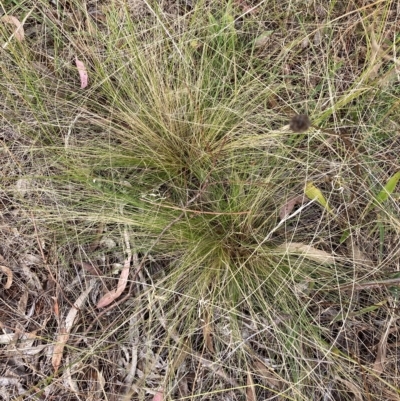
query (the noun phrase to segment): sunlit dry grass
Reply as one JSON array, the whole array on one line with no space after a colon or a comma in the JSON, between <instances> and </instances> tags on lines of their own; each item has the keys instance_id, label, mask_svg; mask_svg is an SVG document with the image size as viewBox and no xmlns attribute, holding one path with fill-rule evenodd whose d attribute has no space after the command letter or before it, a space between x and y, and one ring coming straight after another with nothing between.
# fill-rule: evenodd
<instances>
[{"instance_id":1,"label":"sunlit dry grass","mask_svg":"<svg viewBox=\"0 0 400 401\"><path fill-rule=\"evenodd\" d=\"M257 4L200 2L190 5L111 2L106 6L73 3L57 8L40 1L34 8L28 1L7 11L25 21L26 39L8 41L0 63L3 98L3 235L9 239L14 224L20 242L5 241L2 251L5 260L19 260L13 285L4 298L10 306L5 316L18 324L29 305L32 312L22 332L34 333L36 344L44 347L32 358L21 345L18 356L5 348L29 373L22 387L9 387L9 394L38 395L41 391L55 397L146 400L163 395L163 399L374 400L397 399L397 311L399 255L398 151L399 135L396 45L397 4L389 1L318 4L266 1ZM118 288L118 279L126 265L131 268L126 287L114 302L104 308L95 307L103 295ZM74 59L78 58L86 67L90 85L82 90ZM294 132L290 119L297 114L309 115L310 123ZM12 28L2 24L3 43L8 39ZM25 303L17 307L19 295L27 292ZM16 326L8 323L7 330L16 331Z\"/></svg>"}]
</instances>

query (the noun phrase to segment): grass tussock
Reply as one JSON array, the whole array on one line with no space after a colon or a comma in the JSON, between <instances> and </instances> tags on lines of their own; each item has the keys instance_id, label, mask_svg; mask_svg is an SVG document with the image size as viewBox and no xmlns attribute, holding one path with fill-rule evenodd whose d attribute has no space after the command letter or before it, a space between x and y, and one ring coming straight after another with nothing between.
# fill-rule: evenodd
<instances>
[{"instance_id":1,"label":"grass tussock","mask_svg":"<svg viewBox=\"0 0 400 401\"><path fill-rule=\"evenodd\" d=\"M354 0L348 3L258 2L146 2L110 1L103 4L68 1L57 7L43 1L5 6L2 12L24 20L25 40L11 39L12 29L8 23L1 24L2 162L2 257L14 270L14 284L2 294L9 307L4 314L6 334L23 333L17 355L5 339L2 346L11 360L2 364L2 373L19 363L27 375L20 386L8 383L8 396L40 398L44 393L55 397L135 400L162 399L243 400L398 400L397 315L400 224L399 217L399 174L398 63L394 51L398 45L396 1L372 3ZM103 294L116 288L128 253L130 273L121 297L104 309L95 308ZM58 335L70 324L59 367L53 365ZM290 119L296 114L309 114L312 126L293 132ZM81 90L75 59L85 63L90 85ZM85 290L87 294L71 324L66 317ZM26 340L38 352L29 354Z\"/></svg>"}]
</instances>

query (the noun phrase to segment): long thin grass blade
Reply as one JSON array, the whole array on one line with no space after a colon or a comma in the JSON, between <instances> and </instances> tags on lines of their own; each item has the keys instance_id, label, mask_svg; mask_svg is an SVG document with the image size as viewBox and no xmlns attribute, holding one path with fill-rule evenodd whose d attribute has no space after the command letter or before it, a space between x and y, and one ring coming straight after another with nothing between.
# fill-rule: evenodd
<instances>
[{"instance_id":1,"label":"long thin grass blade","mask_svg":"<svg viewBox=\"0 0 400 401\"><path fill-rule=\"evenodd\" d=\"M381 204L381 203L385 202L394 191L400 179L400 171L399 171L393 175L388 181L381 191L377 194L375 200L377 204Z\"/></svg>"}]
</instances>

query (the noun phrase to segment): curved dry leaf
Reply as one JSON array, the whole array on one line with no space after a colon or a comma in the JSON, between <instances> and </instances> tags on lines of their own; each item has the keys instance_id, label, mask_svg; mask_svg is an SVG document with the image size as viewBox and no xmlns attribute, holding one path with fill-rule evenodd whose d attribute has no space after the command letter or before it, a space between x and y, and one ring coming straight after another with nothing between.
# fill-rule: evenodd
<instances>
[{"instance_id":1,"label":"curved dry leaf","mask_svg":"<svg viewBox=\"0 0 400 401\"><path fill-rule=\"evenodd\" d=\"M97 304L97 308L102 308L108 305L120 296L124 290L126 286L129 274L130 264L131 260L131 256L129 256L125 262L124 267L122 270L118 283L117 288L118 289L110 291L103 296L99 301Z\"/></svg>"},{"instance_id":2,"label":"curved dry leaf","mask_svg":"<svg viewBox=\"0 0 400 401\"><path fill-rule=\"evenodd\" d=\"M4 284L4 289L8 289L11 287L13 279L13 275L11 269L8 268L8 267L0 265L0 271L7 275L7 280L5 286Z\"/></svg>"},{"instance_id":3,"label":"curved dry leaf","mask_svg":"<svg viewBox=\"0 0 400 401\"><path fill-rule=\"evenodd\" d=\"M153 400L154 401L163 401L164 397L163 399L163 392L161 391L159 391L154 395Z\"/></svg>"},{"instance_id":4,"label":"curved dry leaf","mask_svg":"<svg viewBox=\"0 0 400 401\"><path fill-rule=\"evenodd\" d=\"M54 369L55 372L57 372L62 360L63 352L65 345L68 340L69 336L69 332L68 334L65 329L61 329L58 335L57 336L57 342L55 346L54 347L52 357L52 365Z\"/></svg>"},{"instance_id":5,"label":"curved dry leaf","mask_svg":"<svg viewBox=\"0 0 400 401\"><path fill-rule=\"evenodd\" d=\"M317 262L323 264L334 264L335 260L334 256L325 251L319 250L307 244L301 243L291 242L293 243L286 243L282 244L277 247L278 250L282 250L290 254L298 254L306 258Z\"/></svg>"},{"instance_id":6,"label":"curved dry leaf","mask_svg":"<svg viewBox=\"0 0 400 401\"><path fill-rule=\"evenodd\" d=\"M90 292L93 288L96 281L92 280L89 285L89 286L77 299L69 311L65 319L65 322L60 322L60 327L59 332L57 336L57 342L53 349L52 360L52 365L55 372L57 372L62 360L63 352L65 345L68 340L70 331L73 327L74 321L78 312L82 306Z\"/></svg>"},{"instance_id":7,"label":"curved dry leaf","mask_svg":"<svg viewBox=\"0 0 400 401\"><path fill-rule=\"evenodd\" d=\"M76 64L79 74L81 82L81 89L84 89L88 84L88 74L85 66L83 62L81 62L76 56L75 60Z\"/></svg>"},{"instance_id":8,"label":"curved dry leaf","mask_svg":"<svg viewBox=\"0 0 400 401\"><path fill-rule=\"evenodd\" d=\"M6 16L1 17L1 21L6 23L13 24L16 28L13 34L17 41L22 42L24 39L24 31L23 26L19 20L16 17L8 15L4 15Z\"/></svg>"},{"instance_id":9,"label":"curved dry leaf","mask_svg":"<svg viewBox=\"0 0 400 401\"><path fill-rule=\"evenodd\" d=\"M305 196L303 195L299 195L287 201L281 208L279 212L279 216L281 220L284 220L291 213L295 206L299 204L303 204L305 200Z\"/></svg>"}]
</instances>

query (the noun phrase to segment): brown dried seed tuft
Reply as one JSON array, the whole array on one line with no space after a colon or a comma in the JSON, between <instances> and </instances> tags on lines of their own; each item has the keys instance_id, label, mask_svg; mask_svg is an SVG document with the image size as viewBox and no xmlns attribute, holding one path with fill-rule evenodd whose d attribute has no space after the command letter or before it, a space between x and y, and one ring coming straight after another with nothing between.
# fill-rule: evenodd
<instances>
[{"instance_id":1,"label":"brown dried seed tuft","mask_svg":"<svg viewBox=\"0 0 400 401\"><path fill-rule=\"evenodd\" d=\"M303 132L309 129L311 125L311 122L308 116L304 114L298 114L300 115L296 115L291 119L290 124L290 129L295 132L298 133Z\"/></svg>"}]
</instances>

